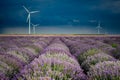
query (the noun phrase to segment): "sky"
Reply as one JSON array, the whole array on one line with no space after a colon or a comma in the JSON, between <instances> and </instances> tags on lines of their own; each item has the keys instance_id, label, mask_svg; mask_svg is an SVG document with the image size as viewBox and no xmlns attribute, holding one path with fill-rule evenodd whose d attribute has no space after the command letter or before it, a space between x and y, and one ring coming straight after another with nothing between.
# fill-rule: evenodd
<instances>
[{"instance_id":1,"label":"sky","mask_svg":"<svg viewBox=\"0 0 120 80\"><path fill-rule=\"evenodd\" d=\"M41 12L37 13L31 14L31 22L34 24L39 24L38 28L37 26L36 29L36 33L39 34L95 34L97 33L97 29L96 28L98 24L99 20L100 21L102 29L101 28L100 33L115 34L120 34L120 0L2 0L4 1L0 1L0 25L1 29L0 30L0 34L28 34L28 24L26 21L27 15L28 15L24 8L23 9L23 4L29 11L33 11L37 10ZM31 25L31 31L33 34L33 30Z\"/></svg>"}]
</instances>

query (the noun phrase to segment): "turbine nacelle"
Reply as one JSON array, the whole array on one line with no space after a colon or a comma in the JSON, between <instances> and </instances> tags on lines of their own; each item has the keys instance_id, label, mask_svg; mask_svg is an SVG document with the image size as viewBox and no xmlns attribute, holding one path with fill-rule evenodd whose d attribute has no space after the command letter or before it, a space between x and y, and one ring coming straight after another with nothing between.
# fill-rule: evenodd
<instances>
[{"instance_id":1,"label":"turbine nacelle","mask_svg":"<svg viewBox=\"0 0 120 80\"><path fill-rule=\"evenodd\" d=\"M28 14L40 12L38 11L29 11L24 5L23 7L26 11Z\"/></svg>"},{"instance_id":2,"label":"turbine nacelle","mask_svg":"<svg viewBox=\"0 0 120 80\"><path fill-rule=\"evenodd\" d=\"M40 25L38 24L34 25L32 22L31 24L33 27L33 33L36 34L36 29L35 28Z\"/></svg>"},{"instance_id":3,"label":"turbine nacelle","mask_svg":"<svg viewBox=\"0 0 120 80\"><path fill-rule=\"evenodd\" d=\"M34 27L36 27L40 25L38 24L34 25L33 23L30 24Z\"/></svg>"},{"instance_id":4,"label":"turbine nacelle","mask_svg":"<svg viewBox=\"0 0 120 80\"><path fill-rule=\"evenodd\" d=\"M30 12L24 5L23 7L26 11L28 14L28 16L26 21L27 23L30 18L30 14L36 13L40 11L32 11Z\"/></svg>"},{"instance_id":5,"label":"turbine nacelle","mask_svg":"<svg viewBox=\"0 0 120 80\"><path fill-rule=\"evenodd\" d=\"M26 11L28 14L27 20L25 21L29 22L29 35L31 32L31 26L30 28L31 24L31 19L30 18L31 14L39 12L40 11L29 11L24 5L23 7Z\"/></svg>"}]
</instances>

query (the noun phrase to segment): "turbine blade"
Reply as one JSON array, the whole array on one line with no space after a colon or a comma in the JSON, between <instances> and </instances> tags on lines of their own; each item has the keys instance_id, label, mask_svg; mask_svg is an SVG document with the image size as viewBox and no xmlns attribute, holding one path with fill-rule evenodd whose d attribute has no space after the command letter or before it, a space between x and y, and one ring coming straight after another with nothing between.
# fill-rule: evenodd
<instances>
[{"instance_id":1,"label":"turbine blade","mask_svg":"<svg viewBox=\"0 0 120 80\"><path fill-rule=\"evenodd\" d=\"M35 26L33 25L35 24L31 23L32 26Z\"/></svg>"},{"instance_id":2,"label":"turbine blade","mask_svg":"<svg viewBox=\"0 0 120 80\"><path fill-rule=\"evenodd\" d=\"M30 17L30 14L29 13L26 21L27 23Z\"/></svg>"},{"instance_id":3,"label":"turbine blade","mask_svg":"<svg viewBox=\"0 0 120 80\"><path fill-rule=\"evenodd\" d=\"M30 13L28 9L24 6L22 7L29 13Z\"/></svg>"},{"instance_id":4,"label":"turbine blade","mask_svg":"<svg viewBox=\"0 0 120 80\"><path fill-rule=\"evenodd\" d=\"M31 11L33 12L29 12L32 13L36 13L40 11Z\"/></svg>"}]
</instances>

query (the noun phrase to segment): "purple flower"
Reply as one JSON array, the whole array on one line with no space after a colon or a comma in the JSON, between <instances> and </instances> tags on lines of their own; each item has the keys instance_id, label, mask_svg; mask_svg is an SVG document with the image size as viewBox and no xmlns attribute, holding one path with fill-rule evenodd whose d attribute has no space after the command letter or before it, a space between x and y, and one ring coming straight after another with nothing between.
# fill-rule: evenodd
<instances>
[{"instance_id":1,"label":"purple flower","mask_svg":"<svg viewBox=\"0 0 120 80\"><path fill-rule=\"evenodd\" d=\"M96 64L100 62L109 61L118 61L116 59L109 55L104 53L100 53L96 54L92 56L88 56L86 60L82 62L84 63L81 64L81 66L85 71L85 72L89 71L90 68Z\"/></svg>"},{"instance_id":2,"label":"purple flower","mask_svg":"<svg viewBox=\"0 0 120 80\"><path fill-rule=\"evenodd\" d=\"M113 79L118 80L120 79L120 61L103 61L105 62L101 62L97 64L93 67L92 67L88 73L89 78L93 80L97 79L100 80L105 80L103 79L107 80L110 79L111 80L115 80Z\"/></svg>"}]
</instances>

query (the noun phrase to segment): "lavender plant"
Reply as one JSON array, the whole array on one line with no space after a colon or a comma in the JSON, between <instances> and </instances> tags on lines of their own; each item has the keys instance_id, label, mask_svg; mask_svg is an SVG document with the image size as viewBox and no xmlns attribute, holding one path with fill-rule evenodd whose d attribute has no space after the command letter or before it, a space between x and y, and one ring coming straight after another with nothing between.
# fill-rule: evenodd
<instances>
[{"instance_id":1,"label":"lavender plant","mask_svg":"<svg viewBox=\"0 0 120 80\"><path fill-rule=\"evenodd\" d=\"M90 68L100 62L109 61L118 61L116 59L109 55L104 53L99 53L97 54L96 54L92 56L88 56L84 62L83 60L83 64L82 62L81 67L85 70L83 71L88 72Z\"/></svg>"},{"instance_id":2,"label":"lavender plant","mask_svg":"<svg viewBox=\"0 0 120 80\"><path fill-rule=\"evenodd\" d=\"M90 71L88 73L89 79L92 80L120 80L120 61L114 62L116 61L103 61L105 62L101 62L97 64L93 67L91 67Z\"/></svg>"},{"instance_id":3,"label":"lavender plant","mask_svg":"<svg viewBox=\"0 0 120 80\"><path fill-rule=\"evenodd\" d=\"M99 53L101 51L97 49L92 48L94 49L92 49L88 50L81 55L80 54L77 58L80 64L82 64L83 61L87 59L87 57L92 56Z\"/></svg>"},{"instance_id":4,"label":"lavender plant","mask_svg":"<svg viewBox=\"0 0 120 80\"><path fill-rule=\"evenodd\" d=\"M32 37L5 37L1 38L0 36L0 40L3 42L0 42L0 64L1 62L0 67L0 80L9 80L16 74L26 65L32 60L36 57L37 57L40 52L48 45L53 38L49 38L48 36L48 38ZM36 43L37 42L40 44L36 45ZM25 49L28 48L30 49Z\"/></svg>"},{"instance_id":5,"label":"lavender plant","mask_svg":"<svg viewBox=\"0 0 120 80\"><path fill-rule=\"evenodd\" d=\"M50 79L59 80L66 80L70 79L77 80L86 80L86 78L85 73L84 75L82 68L81 70L80 66L75 58L71 56L68 48L67 48L65 44L60 41L58 37L57 39L56 39L42 52L45 52L33 61L32 62L32 63L24 68L25 69L21 71L21 76L23 77L18 77L18 79L22 78L22 79L24 78L28 80L36 79L40 79L44 77L45 78L49 77Z\"/></svg>"},{"instance_id":6,"label":"lavender plant","mask_svg":"<svg viewBox=\"0 0 120 80\"><path fill-rule=\"evenodd\" d=\"M21 72L22 76L28 80L36 79L40 79L42 77L50 77L51 79L60 80L69 80L67 79L80 80L78 79L82 80L85 80L86 78L86 77L83 72L81 68L80 68L78 63L76 61L65 54L62 57L61 54L44 54L40 56L39 57L39 58L34 60L34 61ZM20 79L19 77L18 79Z\"/></svg>"}]
</instances>

